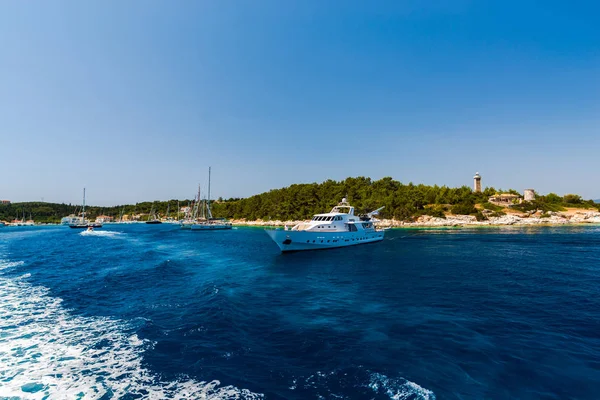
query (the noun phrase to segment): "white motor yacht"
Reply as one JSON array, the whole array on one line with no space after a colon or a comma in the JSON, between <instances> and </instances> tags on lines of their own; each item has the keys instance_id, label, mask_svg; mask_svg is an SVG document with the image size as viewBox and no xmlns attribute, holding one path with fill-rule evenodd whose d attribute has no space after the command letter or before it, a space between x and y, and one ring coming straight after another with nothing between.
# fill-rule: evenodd
<instances>
[{"instance_id":1,"label":"white motor yacht","mask_svg":"<svg viewBox=\"0 0 600 400\"><path fill-rule=\"evenodd\" d=\"M373 218L384 207L362 216L354 216L354 209L345 198L328 213L314 215L311 221L300 223L291 228L267 229L267 233L275 242L283 252L292 251L325 249L349 246L380 241L384 240L384 231L375 229Z\"/></svg>"}]
</instances>

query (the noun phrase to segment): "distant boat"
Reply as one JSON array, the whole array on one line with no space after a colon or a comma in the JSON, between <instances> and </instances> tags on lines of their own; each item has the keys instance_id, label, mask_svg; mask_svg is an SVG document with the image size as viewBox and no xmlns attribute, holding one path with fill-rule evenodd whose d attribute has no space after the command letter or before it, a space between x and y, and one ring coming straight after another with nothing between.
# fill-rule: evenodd
<instances>
[{"instance_id":1,"label":"distant boat","mask_svg":"<svg viewBox=\"0 0 600 400\"><path fill-rule=\"evenodd\" d=\"M146 224L162 224L162 221L159 219L154 211L154 205L153 203L151 210L149 217L149 218L146 222Z\"/></svg>"},{"instance_id":2,"label":"distant boat","mask_svg":"<svg viewBox=\"0 0 600 400\"><path fill-rule=\"evenodd\" d=\"M188 202L188 206L185 211L183 219L179 221L181 229L191 229L191 226L197 222L198 214L198 209L200 202L200 185L198 185L198 193L195 197L191 205Z\"/></svg>"},{"instance_id":3,"label":"distant boat","mask_svg":"<svg viewBox=\"0 0 600 400\"><path fill-rule=\"evenodd\" d=\"M224 218L214 218L211 211L210 206L210 196L211 174L211 168L209 167L208 199L205 203L205 207L202 208L203 212L206 210L205 219L189 224L189 229L193 231L202 231L223 230L232 229L232 224Z\"/></svg>"},{"instance_id":4,"label":"distant boat","mask_svg":"<svg viewBox=\"0 0 600 400\"><path fill-rule=\"evenodd\" d=\"M267 233L278 246L282 252L292 251L324 249L349 246L382 241L384 237L384 231L375 229L373 218L383 207L362 216L355 216L353 207L344 199L328 213L314 215L311 221L300 223L291 228L265 230Z\"/></svg>"},{"instance_id":5,"label":"distant boat","mask_svg":"<svg viewBox=\"0 0 600 400\"><path fill-rule=\"evenodd\" d=\"M166 223L174 224L178 224L180 222L174 218L170 216L170 199L167 203L167 208L166 217L164 221Z\"/></svg>"},{"instance_id":6,"label":"distant boat","mask_svg":"<svg viewBox=\"0 0 600 400\"><path fill-rule=\"evenodd\" d=\"M17 219L15 219L9 224L12 226L34 226L35 224L33 220L32 221L31 212L29 220L25 220L25 211L23 207L23 215L21 220Z\"/></svg>"},{"instance_id":7,"label":"distant boat","mask_svg":"<svg viewBox=\"0 0 600 400\"><path fill-rule=\"evenodd\" d=\"M97 223L91 223L85 219L85 189L84 187L83 192L82 216L82 217L74 222L69 224L69 227L75 229L85 229L89 227L96 228L101 228L103 224Z\"/></svg>"},{"instance_id":8,"label":"distant boat","mask_svg":"<svg viewBox=\"0 0 600 400\"><path fill-rule=\"evenodd\" d=\"M73 225L82 224L84 223L82 217L72 214L70 215L61 219L61 224L64 225Z\"/></svg>"}]
</instances>

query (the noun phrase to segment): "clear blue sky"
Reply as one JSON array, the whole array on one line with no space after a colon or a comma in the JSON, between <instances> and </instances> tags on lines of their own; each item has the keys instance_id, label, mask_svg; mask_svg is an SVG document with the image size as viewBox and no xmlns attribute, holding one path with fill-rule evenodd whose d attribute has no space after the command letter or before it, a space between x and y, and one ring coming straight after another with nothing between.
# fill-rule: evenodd
<instances>
[{"instance_id":1,"label":"clear blue sky","mask_svg":"<svg viewBox=\"0 0 600 400\"><path fill-rule=\"evenodd\" d=\"M0 1L0 197L18 201L80 202L82 187L88 188L88 203L107 205L173 198L192 198L199 182L206 186L208 165L213 167L213 196L243 197L296 183L360 176L380 177L391 176L399 181L454 186L471 185L474 172L482 173L484 186L582 194L585 198L599 198L600 138L600 3L593 1L350 1L124 1L72 1L44 2Z\"/></svg>"}]
</instances>

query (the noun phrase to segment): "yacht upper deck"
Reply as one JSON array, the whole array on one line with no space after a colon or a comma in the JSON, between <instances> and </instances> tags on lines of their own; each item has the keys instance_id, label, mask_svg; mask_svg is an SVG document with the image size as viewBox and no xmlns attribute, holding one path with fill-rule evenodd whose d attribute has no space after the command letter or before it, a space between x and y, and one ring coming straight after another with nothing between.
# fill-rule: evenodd
<instances>
[{"instance_id":1,"label":"yacht upper deck","mask_svg":"<svg viewBox=\"0 0 600 400\"><path fill-rule=\"evenodd\" d=\"M364 216L358 216L354 215L354 209L345 198L328 213L315 214L311 220L306 222L301 223L293 227L292 230L297 231L336 232L343 232L374 229L373 223L371 220L371 213Z\"/></svg>"}]
</instances>

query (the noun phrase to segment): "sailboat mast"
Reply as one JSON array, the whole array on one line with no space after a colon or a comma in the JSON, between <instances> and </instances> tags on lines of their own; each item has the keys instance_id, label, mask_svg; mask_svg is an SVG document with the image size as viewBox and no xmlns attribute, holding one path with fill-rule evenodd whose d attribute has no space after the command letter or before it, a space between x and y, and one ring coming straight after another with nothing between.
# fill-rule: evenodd
<instances>
[{"instance_id":1,"label":"sailboat mast","mask_svg":"<svg viewBox=\"0 0 600 400\"><path fill-rule=\"evenodd\" d=\"M211 167L209 167L209 176L208 191L207 208L208 216L206 216L210 219L212 219L212 214L210 208L210 195L211 177Z\"/></svg>"},{"instance_id":2,"label":"sailboat mast","mask_svg":"<svg viewBox=\"0 0 600 400\"><path fill-rule=\"evenodd\" d=\"M83 198L82 215L83 221L85 224L85 188L83 188Z\"/></svg>"},{"instance_id":3,"label":"sailboat mast","mask_svg":"<svg viewBox=\"0 0 600 400\"><path fill-rule=\"evenodd\" d=\"M193 209L193 218L195 221L198 217L198 213L200 205L201 188L199 183L198 185L198 191L195 203Z\"/></svg>"}]
</instances>

